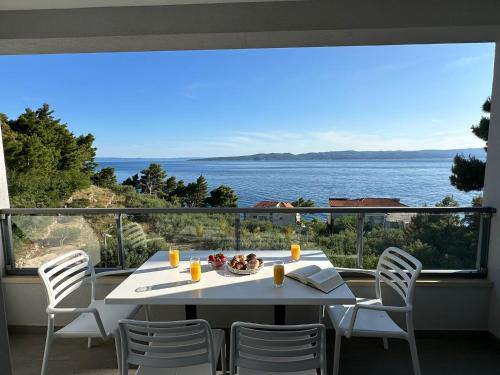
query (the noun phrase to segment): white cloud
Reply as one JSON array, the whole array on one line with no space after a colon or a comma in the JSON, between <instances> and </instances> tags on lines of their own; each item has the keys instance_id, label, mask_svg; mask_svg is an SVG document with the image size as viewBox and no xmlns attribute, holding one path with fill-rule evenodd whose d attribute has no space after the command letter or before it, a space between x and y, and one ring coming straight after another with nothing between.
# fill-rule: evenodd
<instances>
[{"instance_id":1,"label":"white cloud","mask_svg":"<svg viewBox=\"0 0 500 375\"><path fill-rule=\"evenodd\" d=\"M463 56L451 61L446 64L445 65L445 69L449 69L466 67L479 61L486 58L492 58L493 54L489 53L485 53L483 54L471 56Z\"/></svg>"},{"instance_id":2,"label":"white cloud","mask_svg":"<svg viewBox=\"0 0 500 375\"><path fill-rule=\"evenodd\" d=\"M123 146L115 145L111 146L99 145L99 156L144 157L200 157L245 155L258 153L283 152L299 153L346 150L355 150L359 151L370 150L376 151L389 150L453 149L458 148L484 147L484 143L472 134L468 128L461 131L445 131L427 130L423 127L409 134L394 134L375 132L338 130L290 132L271 131L267 132L258 131L238 131L222 136L204 137L195 137L191 139L166 139L148 140L147 144L130 144Z\"/></svg>"},{"instance_id":3,"label":"white cloud","mask_svg":"<svg viewBox=\"0 0 500 375\"><path fill-rule=\"evenodd\" d=\"M207 83L203 82L194 82L192 83L187 85L182 88L182 90L181 95L187 98L192 99L197 99L199 95L200 91L201 91L210 87L211 86Z\"/></svg>"}]
</instances>

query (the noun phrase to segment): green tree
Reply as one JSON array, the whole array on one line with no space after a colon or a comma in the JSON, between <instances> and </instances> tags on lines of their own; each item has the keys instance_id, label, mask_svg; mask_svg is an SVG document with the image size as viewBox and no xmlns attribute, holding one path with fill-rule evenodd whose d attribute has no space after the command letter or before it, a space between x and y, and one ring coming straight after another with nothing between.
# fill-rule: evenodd
<instances>
[{"instance_id":1,"label":"green tree","mask_svg":"<svg viewBox=\"0 0 500 375\"><path fill-rule=\"evenodd\" d=\"M181 202L184 202L184 199L186 195L186 188L185 184L183 180L179 180L176 187L173 191L171 195L171 197L174 196L178 198Z\"/></svg>"},{"instance_id":2,"label":"green tree","mask_svg":"<svg viewBox=\"0 0 500 375\"><path fill-rule=\"evenodd\" d=\"M205 199L205 203L209 206L214 207L237 207L238 196L236 194L229 186L224 185L220 185L220 186L210 192L210 196Z\"/></svg>"},{"instance_id":3,"label":"green tree","mask_svg":"<svg viewBox=\"0 0 500 375\"><path fill-rule=\"evenodd\" d=\"M315 205L314 201L307 199L307 200L302 197L300 197L295 201L291 202L291 204L295 207L314 207Z\"/></svg>"},{"instance_id":4,"label":"green tree","mask_svg":"<svg viewBox=\"0 0 500 375\"><path fill-rule=\"evenodd\" d=\"M95 173L92 177L92 182L96 185L102 187L111 188L117 184L117 182L115 174L115 169L111 167L106 167Z\"/></svg>"},{"instance_id":5,"label":"green tree","mask_svg":"<svg viewBox=\"0 0 500 375\"><path fill-rule=\"evenodd\" d=\"M141 171L142 176L140 178L140 188L142 193L152 195L161 193L165 184L165 180L167 173L159 164L155 163L151 163L148 168Z\"/></svg>"},{"instance_id":6,"label":"green tree","mask_svg":"<svg viewBox=\"0 0 500 375\"><path fill-rule=\"evenodd\" d=\"M36 110L28 109L15 120L10 120L4 115L0 115L11 203L13 207L58 207L75 191L89 186L95 169L95 149L93 145L94 138L92 134L77 136L69 131L67 125L55 118L47 103Z\"/></svg>"},{"instance_id":7,"label":"green tree","mask_svg":"<svg viewBox=\"0 0 500 375\"><path fill-rule=\"evenodd\" d=\"M199 207L203 205L208 195L208 184L204 176L200 175L196 181L196 182L189 183L186 187L185 191L186 191L184 199L184 203L189 207Z\"/></svg>"},{"instance_id":8,"label":"green tree","mask_svg":"<svg viewBox=\"0 0 500 375\"><path fill-rule=\"evenodd\" d=\"M122 185L126 186L130 186L134 187L135 190L138 191L140 190L140 179L138 174L136 174L128 178L122 182Z\"/></svg>"},{"instance_id":9,"label":"green tree","mask_svg":"<svg viewBox=\"0 0 500 375\"><path fill-rule=\"evenodd\" d=\"M414 250L416 256L418 256L426 268L453 268L457 269L466 268L473 268L475 265L475 258L477 250L477 243L478 233L476 229L470 226L468 217L462 218L457 214L451 213L447 214L419 214L412 218L411 222L404 230L409 250ZM447 196L440 202L435 205L438 207L456 207L458 204L451 196Z\"/></svg>"},{"instance_id":10,"label":"green tree","mask_svg":"<svg viewBox=\"0 0 500 375\"><path fill-rule=\"evenodd\" d=\"M453 195L446 195L440 202L436 203L436 207L457 207L459 206L458 202L454 199Z\"/></svg>"},{"instance_id":11,"label":"green tree","mask_svg":"<svg viewBox=\"0 0 500 375\"><path fill-rule=\"evenodd\" d=\"M463 153L455 156L453 165L451 170L452 172L450 179L451 184L458 189L466 192L483 190L484 184L485 162L470 155L467 158ZM487 146L489 126L490 121L489 117L491 106L491 101L489 97L482 106L482 110L486 115L482 117L478 124L472 126L471 128L473 133L478 137L486 142L485 150L487 151Z\"/></svg>"},{"instance_id":12,"label":"green tree","mask_svg":"<svg viewBox=\"0 0 500 375\"><path fill-rule=\"evenodd\" d=\"M170 200L174 194L175 188L176 190L177 184L176 178L175 176L171 176L166 180L164 186L163 185L162 195L164 199Z\"/></svg>"}]
</instances>

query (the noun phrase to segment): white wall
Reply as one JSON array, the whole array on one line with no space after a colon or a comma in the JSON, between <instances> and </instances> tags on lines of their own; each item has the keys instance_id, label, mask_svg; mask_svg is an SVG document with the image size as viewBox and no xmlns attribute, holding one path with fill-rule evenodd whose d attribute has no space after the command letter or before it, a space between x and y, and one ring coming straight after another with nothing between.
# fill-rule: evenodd
<instances>
[{"instance_id":1,"label":"white wall","mask_svg":"<svg viewBox=\"0 0 500 375\"><path fill-rule=\"evenodd\" d=\"M500 210L500 51L497 43L495 62L490 122L487 159L484 192L484 205L495 207ZM488 277L494 285L491 295L491 304L489 318L489 329L495 336L500 337L500 230L500 214L497 213L492 219L489 251L488 272Z\"/></svg>"},{"instance_id":2,"label":"white wall","mask_svg":"<svg viewBox=\"0 0 500 375\"><path fill-rule=\"evenodd\" d=\"M7 327L5 309L4 299L2 291L2 278L4 271L4 265L2 241L0 237L0 363L2 363L2 370L7 375L11 373L10 358L10 351ZM1 127L0 130L0 208L9 208L9 199L7 185L6 168L4 158L2 136Z\"/></svg>"},{"instance_id":3,"label":"white wall","mask_svg":"<svg viewBox=\"0 0 500 375\"><path fill-rule=\"evenodd\" d=\"M415 329L434 330L463 330L484 331L488 329L487 322L491 284L486 280L445 280L441 281L419 281L416 291L415 300ZM45 312L46 304L46 299L41 282L37 277L8 277L4 284L8 321L11 326L45 326L47 317ZM232 322L238 320L272 323L274 316L272 308L261 306L202 306L198 308L199 317L209 320L214 327L229 327ZM317 321L318 313L318 308L314 306L295 306L287 309L287 322L291 324ZM165 320L184 319L184 306L177 306L168 308L153 307L153 318L157 320ZM355 294L364 297L373 297L373 283L365 280L356 280L348 283ZM100 283L98 289L98 297L102 298L108 293L120 282L120 278L109 278ZM89 297L88 291L68 300L68 304L83 306ZM383 294L387 293L390 303L397 303L399 298L384 287ZM30 300L30 308L26 308L26 300ZM58 322L63 325L64 320Z\"/></svg>"}]
</instances>

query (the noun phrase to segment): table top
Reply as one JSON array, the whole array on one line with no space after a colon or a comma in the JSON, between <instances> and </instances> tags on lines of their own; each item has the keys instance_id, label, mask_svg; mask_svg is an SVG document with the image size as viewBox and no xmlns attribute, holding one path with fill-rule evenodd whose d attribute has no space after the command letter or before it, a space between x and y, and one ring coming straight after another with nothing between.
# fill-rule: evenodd
<instances>
[{"instance_id":1,"label":"table top","mask_svg":"<svg viewBox=\"0 0 500 375\"><path fill-rule=\"evenodd\" d=\"M264 261L264 266L258 273L250 275L236 275L224 268L214 270L207 261L208 256L214 251L180 251L181 260L178 268L170 268L167 251L159 251L114 289L105 299L106 304L153 304L178 305L310 305L355 304L355 297L347 285L343 284L327 294L287 277L282 288L275 288L273 281L273 264L279 260L285 262L285 272L312 264L317 265L323 269L334 267L321 250L301 251L301 259L297 262L292 262L289 251L261 250L233 252L224 252L229 261L236 254L247 254L253 252ZM201 281L195 283L190 280L189 257L199 257L202 265L202 274Z\"/></svg>"}]
</instances>

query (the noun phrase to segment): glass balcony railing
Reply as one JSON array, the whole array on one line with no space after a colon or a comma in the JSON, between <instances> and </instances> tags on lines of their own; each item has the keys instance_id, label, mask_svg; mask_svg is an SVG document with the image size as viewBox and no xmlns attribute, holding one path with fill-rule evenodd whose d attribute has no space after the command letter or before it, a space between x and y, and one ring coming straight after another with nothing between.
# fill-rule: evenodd
<instances>
[{"instance_id":1,"label":"glass balcony railing","mask_svg":"<svg viewBox=\"0 0 500 375\"><path fill-rule=\"evenodd\" d=\"M396 246L408 251L421 260L426 272L486 275L490 218L497 210L487 207L400 207L394 208L175 208L168 209L128 208L112 208L10 209L0 210L0 218L7 273L35 273L38 266L59 254L76 249L87 251L98 269L137 268L155 252L175 246L183 250L212 250L216 251L279 250L289 249L292 243L299 243L303 249L322 249L328 256L334 265L340 267L375 268L380 254L389 246Z\"/></svg>"}]
</instances>

